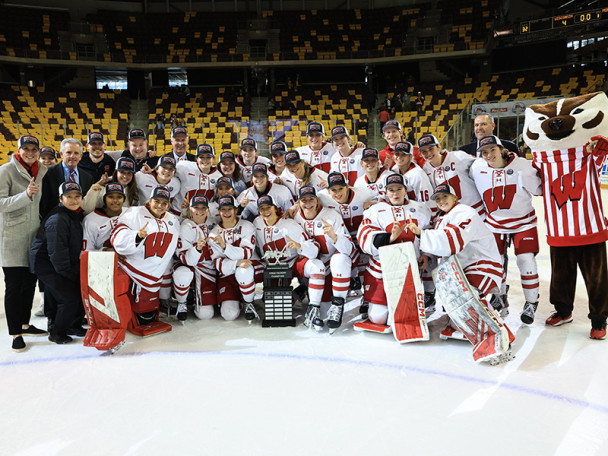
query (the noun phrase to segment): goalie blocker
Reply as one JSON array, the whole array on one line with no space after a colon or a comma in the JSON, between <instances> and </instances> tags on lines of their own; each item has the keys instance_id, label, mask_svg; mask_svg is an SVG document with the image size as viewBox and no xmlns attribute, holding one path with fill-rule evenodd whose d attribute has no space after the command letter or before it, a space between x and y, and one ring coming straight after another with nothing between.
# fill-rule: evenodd
<instances>
[{"instance_id":1,"label":"goalie blocker","mask_svg":"<svg viewBox=\"0 0 608 456\"><path fill-rule=\"evenodd\" d=\"M83 345L94 347L100 350L112 350L122 344L127 330L137 335L146 336L172 330L171 325L156 320L144 326L139 325L133 311L133 297L130 291L132 283L127 274L118 267L117 255L113 252L92 252L86 251L81 254L80 262L81 292L88 322L90 327L84 339ZM113 271L110 276L107 271Z\"/></svg>"}]
</instances>

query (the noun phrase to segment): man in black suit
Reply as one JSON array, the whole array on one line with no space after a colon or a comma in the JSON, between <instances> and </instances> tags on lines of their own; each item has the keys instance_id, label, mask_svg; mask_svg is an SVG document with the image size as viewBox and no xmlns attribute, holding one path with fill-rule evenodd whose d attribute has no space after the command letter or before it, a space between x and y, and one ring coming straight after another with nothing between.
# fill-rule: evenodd
<instances>
[{"instance_id":1,"label":"man in black suit","mask_svg":"<svg viewBox=\"0 0 608 456\"><path fill-rule=\"evenodd\" d=\"M73 138L66 138L61 142L60 151L62 162L49 168L43 179L42 184L40 206L40 217L43 219L59 202L59 188L62 183L67 182L76 182L82 187L83 196L95 182L94 178L84 170L79 168L78 165L83 155L83 146L81 142Z\"/></svg>"},{"instance_id":2,"label":"man in black suit","mask_svg":"<svg viewBox=\"0 0 608 456\"><path fill-rule=\"evenodd\" d=\"M171 135L171 143L174 151L165 154L173 157L176 161L176 163L181 160L196 161L195 156L187 152L189 144L188 143L188 138L187 131L185 127L173 127Z\"/></svg>"},{"instance_id":3,"label":"man in black suit","mask_svg":"<svg viewBox=\"0 0 608 456\"><path fill-rule=\"evenodd\" d=\"M460 150L464 151L473 156L477 157L478 141L485 136L492 135L494 134L494 130L496 126L493 117L486 113L476 115L474 122L474 132L476 139L471 143L460 147ZM501 139L502 145L508 150L514 152L518 155L521 155L519 150L515 143L507 140Z\"/></svg>"}]
</instances>

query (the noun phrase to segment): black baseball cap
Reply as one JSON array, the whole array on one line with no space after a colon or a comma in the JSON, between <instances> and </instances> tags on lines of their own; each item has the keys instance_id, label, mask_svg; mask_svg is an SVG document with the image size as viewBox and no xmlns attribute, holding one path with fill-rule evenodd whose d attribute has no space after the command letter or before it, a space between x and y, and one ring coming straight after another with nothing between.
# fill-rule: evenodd
<instances>
[{"instance_id":1,"label":"black baseball cap","mask_svg":"<svg viewBox=\"0 0 608 456\"><path fill-rule=\"evenodd\" d=\"M285 160L286 164L297 163L301 162L301 158L299 152L296 150L292 150L288 152L287 152L285 156Z\"/></svg>"},{"instance_id":2,"label":"black baseball cap","mask_svg":"<svg viewBox=\"0 0 608 456\"><path fill-rule=\"evenodd\" d=\"M59 190L59 196L61 196L66 193L73 191L78 191L82 196L82 191L81 187L78 183L72 182L65 182L60 185Z\"/></svg>"},{"instance_id":3,"label":"black baseball cap","mask_svg":"<svg viewBox=\"0 0 608 456\"><path fill-rule=\"evenodd\" d=\"M368 158L374 158L378 160L379 158L379 153L377 149L370 147L366 147L362 152L361 160Z\"/></svg>"},{"instance_id":4,"label":"black baseball cap","mask_svg":"<svg viewBox=\"0 0 608 456\"><path fill-rule=\"evenodd\" d=\"M119 171L126 171L130 172L135 173L136 169L136 165L134 160L128 157L122 157L118 159L116 166L116 170Z\"/></svg>"},{"instance_id":5,"label":"black baseball cap","mask_svg":"<svg viewBox=\"0 0 608 456\"><path fill-rule=\"evenodd\" d=\"M173 127L171 133L171 138L173 138L177 135L179 134L183 134L186 136L188 136L186 128L182 127Z\"/></svg>"},{"instance_id":6,"label":"black baseball cap","mask_svg":"<svg viewBox=\"0 0 608 456\"><path fill-rule=\"evenodd\" d=\"M189 206L191 207L202 206L210 207L209 206L209 202L207 198L203 195L195 195L191 198Z\"/></svg>"},{"instance_id":7,"label":"black baseball cap","mask_svg":"<svg viewBox=\"0 0 608 456\"><path fill-rule=\"evenodd\" d=\"M403 186L406 187L402 174L395 173L390 175L386 178L386 183L385 187L387 187L392 184L398 184Z\"/></svg>"},{"instance_id":8,"label":"black baseball cap","mask_svg":"<svg viewBox=\"0 0 608 456\"><path fill-rule=\"evenodd\" d=\"M399 130L400 131L402 131L402 128L400 122L394 119L391 119L386 122L382 128L383 133L387 128L395 128Z\"/></svg>"},{"instance_id":9,"label":"black baseball cap","mask_svg":"<svg viewBox=\"0 0 608 456\"><path fill-rule=\"evenodd\" d=\"M285 143L281 141L276 141L271 144L270 149L270 153L279 152L285 154L287 153L287 147Z\"/></svg>"},{"instance_id":10,"label":"black baseball cap","mask_svg":"<svg viewBox=\"0 0 608 456\"><path fill-rule=\"evenodd\" d=\"M131 129L128 134L128 140L130 140L139 138L146 139L146 135L143 129Z\"/></svg>"},{"instance_id":11,"label":"black baseball cap","mask_svg":"<svg viewBox=\"0 0 608 456\"><path fill-rule=\"evenodd\" d=\"M204 155L209 155L214 157L215 155L214 147L212 145L205 143L197 145L196 154L197 156Z\"/></svg>"},{"instance_id":12,"label":"black baseball cap","mask_svg":"<svg viewBox=\"0 0 608 456\"><path fill-rule=\"evenodd\" d=\"M19 149L28 144L36 146L38 149L40 148L39 141L36 137L29 135L24 135L19 138L18 143L18 147Z\"/></svg>"},{"instance_id":13,"label":"black baseball cap","mask_svg":"<svg viewBox=\"0 0 608 456\"><path fill-rule=\"evenodd\" d=\"M406 141L401 141L397 143L396 143L394 148L394 152L400 152L406 154L410 154L410 156L413 152L413 147L411 143Z\"/></svg>"},{"instance_id":14,"label":"black baseball cap","mask_svg":"<svg viewBox=\"0 0 608 456\"><path fill-rule=\"evenodd\" d=\"M218 178L215 184L216 189L219 185L223 184L226 184L233 188L233 182L231 178L226 176L222 176Z\"/></svg>"},{"instance_id":15,"label":"black baseball cap","mask_svg":"<svg viewBox=\"0 0 608 456\"><path fill-rule=\"evenodd\" d=\"M164 199L168 201L172 200L171 199L170 192L167 187L163 186L158 186L153 190L152 194L150 198L153 199Z\"/></svg>"},{"instance_id":16,"label":"black baseball cap","mask_svg":"<svg viewBox=\"0 0 608 456\"><path fill-rule=\"evenodd\" d=\"M419 138L418 143L418 147L420 148L426 146L432 146L434 145L439 146L439 143L437 139L434 135L430 134L425 134Z\"/></svg>"},{"instance_id":17,"label":"black baseball cap","mask_svg":"<svg viewBox=\"0 0 608 456\"><path fill-rule=\"evenodd\" d=\"M324 135L325 133L323 124L319 122L313 122L315 121L308 123L307 130L307 135L312 134L310 133Z\"/></svg>"},{"instance_id":18,"label":"black baseball cap","mask_svg":"<svg viewBox=\"0 0 608 456\"><path fill-rule=\"evenodd\" d=\"M268 170L266 165L263 163L255 163L252 167L252 175L258 173L262 173L266 175L268 174Z\"/></svg>"},{"instance_id":19,"label":"black baseball cap","mask_svg":"<svg viewBox=\"0 0 608 456\"><path fill-rule=\"evenodd\" d=\"M224 195L218 199L218 207L236 207L236 202L235 198L231 195Z\"/></svg>"},{"instance_id":20,"label":"black baseball cap","mask_svg":"<svg viewBox=\"0 0 608 456\"><path fill-rule=\"evenodd\" d=\"M298 194L299 198L301 198L305 196L312 196L317 197L316 191L314 187L312 186L307 185L300 188Z\"/></svg>"},{"instance_id":21,"label":"black baseball cap","mask_svg":"<svg viewBox=\"0 0 608 456\"><path fill-rule=\"evenodd\" d=\"M241 142L240 148L242 149L245 146L251 146L255 149L257 150L257 146L256 141L252 138L247 137L249 138L244 138Z\"/></svg>"},{"instance_id":22,"label":"black baseball cap","mask_svg":"<svg viewBox=\"0 0 608 456\"><path fill-rule=\"evenodd\" d=\"M170 155L164 155L162 156L161 156L158 162L157 167L164 166L171 166L176 169L176 161L174 157Z\"/></svg>"},{"instance_id":23,"label":"black baseball cap","mask_svg":"<svg viewBox=\"0 0 608 456\"><path fill-rule=\"evenodd\" d=\"M267 205L276 206L271 196L267 195L264 195L260 197L257 202L257 207L259 208L263 205Z\"/></svg>"},{"instance_id":24,"label":"black baseball cap","mask_svg":"<svg viewBox=\"0 0 608 456\"><path fill-rule=\"evenodd\" d=\"M107 195L111 193L118 193L125 197L124 187L120 184L115 182L111 182L106 184L104 191L104 195L103 196L104 200Z\"/></svg>"},{"instance_id":25,"label":"black baseball cap","mask_svg":"<svg viewBox=\"0 0 608 456\"><path fill-rule=\"evenodd\" d=\"M480 152L483 148L487 146L496 145L502 147L504 147L501 142L499 138L493 135L487 135L489 136L485 136L479 140L478 146L477 148L477 152Z\"/></svg>"},{"instance_id":26,"label":"black baseball cap","mask_svg":"<svg viewBox=\"0 0 608 456\"><path fill-rule=\"evenodd\" d=\"M103 134L99 132L89 132L87 142L89 143L96 142L100 142L105 144L105 139Z\"/></svg>"},{"instance_id":27,"label":"black baseball cap","mask_svg":"<svg viewBox=\"0 0 608 456\"><path fill-rule=\"evenodd\" d=\"M220 162L226 159L230 159L234 161L236 161L236 157L235 156L232 152L228 151L225 151L221 153L219 157L219 162Z\"/></svg>"},{"instance_id":28,"label":"black baseball cap","mask_svg":"<svg viewBox=\"0 0 608 456\"><path fill-rule=\"evenodd\" d=\"M41 148L39 154L40 156L45 155L51 155L55 158L57 158L57 154L55 150L51 147L49 146L45 146Z\"/></svg>"},{"instance_id":29,"label":"black baseball cap","mask_svg":"<svg viewBox=\"0 0 608 456\"><path fill-rule=\"evenodd\" d=\"M433 193L431 197L432 200L435 200L438 195L441 194L451 194L457 196L453 189L446 183L444 183L436 186Z\"/></svg>"},{"instance_id":30,"label":"black baseball cap","mask_svg":"<svg viewBox=\"0 0 608 456\"><path fill-rule=\"evenodd\" d=\"M348 188L348 185L343 174L338 172L333 172L328 175L328 188L330 188L334 186L347 186Z\"/></svg>"},{"instance_id":31,"label":"black baseball cap","mask_svg":"<svg viewBox=\"0 0 608 456\"><path fill-rule=\"evenodd\" d=\"M331 136L332 140L335 136L342 135L344 135L348 137L350 137L348 132L345 126L341 125L339 125L331 129Z\"/></svg>"}]
</instances>

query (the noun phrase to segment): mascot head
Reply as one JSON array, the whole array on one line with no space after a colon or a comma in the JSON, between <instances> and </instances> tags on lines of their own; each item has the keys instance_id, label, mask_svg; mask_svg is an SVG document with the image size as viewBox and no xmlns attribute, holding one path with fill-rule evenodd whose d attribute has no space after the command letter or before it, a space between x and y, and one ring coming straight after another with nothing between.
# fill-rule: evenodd
<instances>
[{"instance_id":1,"label":"mascot head","mask_svg":"<svg viewBox=\"0 0 608 456\"><path fill-rule=\"evenodd\" d=\"M530 105L525 111L524 138L526 143L532 151L549 151L584 146L593 135L605 134L608 130L608 98L604 92L596 92L589 94L555 101L545 104Z\"/></svg>"}]
</instances>

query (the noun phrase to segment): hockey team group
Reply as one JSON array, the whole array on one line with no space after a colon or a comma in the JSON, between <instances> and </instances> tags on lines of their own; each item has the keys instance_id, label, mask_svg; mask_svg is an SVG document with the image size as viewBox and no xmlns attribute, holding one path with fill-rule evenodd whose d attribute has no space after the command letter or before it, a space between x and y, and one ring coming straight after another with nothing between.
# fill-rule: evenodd
<instances>
[{"instance_id":1,"label":"hockey team group","mask_svg":"<svg viewBox=\"0 0 608 456\"><path fill-rule=\"evenodd\" d=\"M51 341L62 344L84 334L82 292L86 284L80 262L81 252L114 251L117 268L105 268L106 279L113 283L114 294L128 297L128 329L143 335L160 322L158 309L174 307L177 320L187 320L190 302L195 318L235 320L242 314L251 322L260 318L253 298L267 265L280 260L288 265L299 284L293 295L307 305L303 323L313 330L335 332L342 324L346 296L362 291L361 319L355 329L397 334L394 327L426 326L425 318L435 310L435 295L450 318L439 337L467 340L474 344L474 360L490 360L507 353L514 336L502 321L508 312L507 249L513 246L525 302L514 304L524 324L533 324L539 300L539 276L535 257L539 250L537 219L531 198L544 192L541 178L533 163L507 148L497 136L487 134L476 139L473 153L444 150L433 134L423 134L415 145L403 140L402 126L394 119L382 126L387 147L382 151L353 142L345 126L337 125L327 136L323 124L309 121L306 133L307 145L291 151L282 141L270 144L270 159L259 155L255 139L242 139L239 154L216 152L210 144L198 144L195 155L186 153L187 131L182 126L172 129L173 152L159 157L147 153L146 133L136 128L129 133L129 150L101 153L114 169L102 168L87 190L83 184L86 169L76 166L77 176L59 162L65 172L48 213L42 219L29 250L29 268L43 287ZM25 136L19 140L19 152L3 167L16 166L23 179L27 199L32 202L50 192L31 172L39 153L37 138ZM384 284L387 265L382 252L403 244L411 250L394 249L390 267L408 271L408 264L395 264L394 258L405 258L416 270ZM108 349L124 338L124 330L98 321L93 325L87 309L91 327L114 335ZM88 135L89 161L97 154L89 146L105 140L99 132ZM65 150L83 148L77 140L65 139L60 147L63 159ZM46 333L29 325L29 309L20 334ZM554 327L569 322L556 313L545 321ZM406 297L391 304L387 291L390 287ZM12 197L3 184L0 196L6 209ZM459 274L465 275L464 291L458 289ZM406 294L404 290L421 288L423 293ZM485 114L478 120L492 122ZM407 334L398 341L409 342Z\"/></svg>"}]
</instances>

